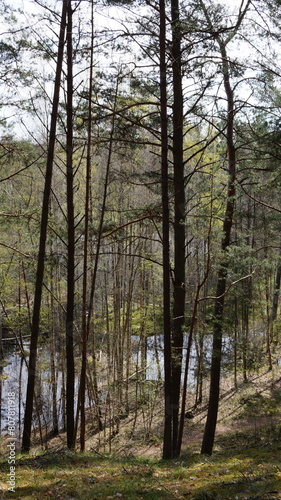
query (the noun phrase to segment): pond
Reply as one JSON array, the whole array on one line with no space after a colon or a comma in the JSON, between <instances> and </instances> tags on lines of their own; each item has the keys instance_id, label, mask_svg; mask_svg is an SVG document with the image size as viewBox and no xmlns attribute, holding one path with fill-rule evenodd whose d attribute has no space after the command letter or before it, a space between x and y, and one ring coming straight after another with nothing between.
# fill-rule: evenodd
<instances>
[{"instance_id":1,"label":"pond","mask_svg":"<svg viewBox=\"0 0 281 500\"><path fill-rule=\"evenodd\" d=\"M15 411L16 429L16 435L18 439L22 432L27 382L27 367L24 359L20 354L18 347L12 340L3 342L4 360L2 371L1 418L1 434L6 435L7 424L8 397L9 393L14 393L16 405ZM41 423L51 430L52 420L52 393L50 359L50 350L48 346L42 346L38 348L38 359L40 359L40 366L44 367L38 374L38 378L40 382L40 403ZM163 380L164 376L164 344L163 335L158 335L156 340L154 337L147 337L146 361L146 380ZM56 368L57 388L57 401L59 424L60 429L63 425L63 414L62 410L63 392L63 387L62 372ZM188 385L189 383L189 390L193 390L196 382L195 374L196 364L196 354L194 346L191 353ZM140 355L139 340L138 336L132 336L132 344L135 346L132 359L136 365L140 366ZM38 419L35 413L34 422L34 426L38 425ZM29 343L24 345L26 352L29 350ZM76 379L76 395L78 391L78 382ZM102 393L100 399L104 399ZM155 339L157 343L155 346Z\"/></svg>"}]
</instances>

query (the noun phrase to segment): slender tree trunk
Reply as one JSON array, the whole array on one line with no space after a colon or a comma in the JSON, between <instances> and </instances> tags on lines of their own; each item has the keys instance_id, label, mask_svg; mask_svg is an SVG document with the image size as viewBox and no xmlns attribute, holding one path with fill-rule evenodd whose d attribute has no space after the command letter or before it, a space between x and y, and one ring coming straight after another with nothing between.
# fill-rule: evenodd
<instances>
[{"instance_id":1,"label":"slender tree trunk","mask_svg":"<svg viewBox=\"0 0 281 500\"><path fill-rule=\"evenodd\" d=\"M168 190L169 186L168 173L168 139L167 116L167 87L166 64L166 55L165 51L166 41L166 25L165 0L160 0L160 36L159 40L160 54L160 84L161 106L161 168L162 190L162 221L163 255L163 290L164 344L164 384L165 410L164 429L163 458L166 459L172 458L173 453L172 440L172 396L171 373L171 327L170 304L170 255L169 232L169 195Z\"/></svg>"},{"instance_id":2,"label":"slender tree trunk","mask_svg":"<svg viewBox=\"0 0 281 500\"><path fill-rule=\"evenodd\" d=\"M37 263L36 281L35 288L32 322L29 361L26 400L22 446L22 452L29 452L30 448L33 406L35 382L37 353L37 347L39 332L40 316L42 293L44 272L46 245L47 229L49 209L49 201L50 197L54 154L56 135L56 129L59 99L63 54L66 23L66 16L68 0L63 1L60 29L58 53L55 82L51 121L46 170L41 219L39 249Z\"/></svg>"},{"instance_id":3,"label":"slender tree trunk","mask_svg":"<svg viewBox=\"0 0 281 500\"><path fill-rule=\"evenodd\" d=\"M248 381L247 373L248 363L248 354L249 332L249 326L248 301L248 296L247 294L248 288L243 282L242 287L243 291L242 296L242 302L241 306L242 314L242 356L243 371L243 375L244 383Z\"/></svg>"},{"instance_id":4,"label":"slender tree trunk","mask_svg":"<svg viewBox=\"0 0 281 500\"><path fill-rule=\"evenodd\" d=\"M109 142L109 148L106 166L106 170L104 182L103 194L101 211L97 237L95 257L93 273L91 280L91 287L87 314L86 335L85 342L87 342L89 337L90 331L91 320L93 313L94 305L94 301L98 270L103 227L104 227L104 220L106 209L107 196L109 177L113 148L113 144L115 128L115 111L117 104L117 99L119 80L119 76L117 78L114 107L112 118ZM98 417L98 425L100 430L102 430L103 426L101 418L100 402L99 402L97 378L95 354L95 331L93 331L92 351L94 368L93 371L93 377L95 392L95 400ZM82 432L80 436L80 445L82 449L84 439L83 434L85 429L82 428ZM85 371L83 377L86 376L86 366L84 366ZM82 390L85 391L85 384ZM84 426L83 422L82 426Z\"/></svg>"},{"instance_id":5,"label":"slender tree trunk","mask_svg":"<svg viewBox=\"0 0 281 500\"><path fill-rule=\"evenodd\" d=\"M186 354L184 376L182 401L180 418L178 435L177 446L177 456L180 456L183 435L185 414L185 410L187 390L188 373L190 356L193 337L193 333L195 325L196 319L196 315L198 306L198 302L200 290L200 286L198 286L195 301L194 307L188 339L187 349Z\"/></svg>"},{"instance_id":6,"label":"slender tree trunk","mask_svg":"<svg viewBox=\"0 0 281 500\"><path fill-rule=\"evenodd\" d=\"M86 380L87 354L87 344L88 340L87 327L87 307L88 263L88 245L89 223L90 197L91 169L92 136L92 98L93 76L93 43L94 35L93 0L91 3L91 43L90 66L89 91L88 108L88 119L87 142L86 176L85 212L84 243L83 279L82 302L82 361L80 383L81 424L80 433L80 448L83 453L85 447L85 402Z\"/></svg>"},{"instance_id":7,"label":"slender tree trunk","mask_svg":"<svg viewBox=\"0 0 281 500\"><path fill-rule=\"evenodd\" d=\"M269 328L269 333L270 341L273 341L277 343L278 339L276 338L275 340L274 335L273 326L275 321L277 317L278 304L280 292L281 274L281 247L280 247L278 260L276 272L274 289L273 296Z\"/></svg>"},{"instance_id":8,"label":"slender tree trunk","mask_svg":"<svg viewBox=\"0 0 281 500\"><path fill-rule=\"evenodd\" d=\"M114 286L113 299L114 321L114 327L113 325L115 339L114 352L114 362L115 368L114 383L116 390L116 419L117 433L119 430L119 416L123 405L122 396L123 365L122 339L121 324L122 299L121 294L122 273L121 268L121 245L118 241L117 246L117 251L116 264L114 268Z\"/></svg>"},{"instance_id":9,"label":"slender tree trunk","mask_svg":"<svg viewBox=\"0 0 281 500\"><path fill-rule=\"evenodd\" d=\"M129 259L128 268L128 276L129 274L127 289L127 302L126 307L125 326L124 324L125 332L125 339L126 343L125 360L126 366L125 371L126 375L125 390L125 411L127 415L129 412L129 380L132 361L131 357L132 355L132 313L133 295L135 280L136 275L138 267L134 257L131 258L133 259ZM128 253L131 254L132 252L132 238L129 238L128 249ZM130 226L129 232L129 236L132 236L132 226Z\"/></svg>"},{"instance_id":10,"label":"slender tree trunk","mask_svg":"<svg viewBox=\"0 0 281 500\"><path fill-rule=\"evenodd\" d=\"M200 333L198 351L198 363L197 374L196 389L196 393L195 402L194 406L200 405L202 403L203 393L203 384L204 362L203 350L204 346L204 336L205 338L204 332Z\"/></svg>"},{"instance_id":11,"label":"slender tree trunk","mask_svg":"<svg viewBox=\"0 0 281 500\"><path fill-rule=\"evenodd\" d=\"M23 368L25 360L23 356L21 356L20 364L19 379L18 385L19 389L18 398L18 428L19 436L21 435L22 419L22 381L23 375L22 377L23 372Z\"/></svg>"},{"instance_id":12,"label":"slender tree trunk","mask_svg":"<svg viewBox=\"0 0 281 500\"><path fill-rule=\"evenodd\" d=\"M178 456L178 433L181 383L183 337L183 333L185 310L185 194L184 173L183 150L183 103L182 80L181 45L181 31L179 13L179 4L178 0L171 0L172 38L173 102L173 156L174 178L174 279L173 306L172 347L172 389L173 399L172 403L173 421L173 455Z\"/></svg>"},{"instance_id":13,"label":"slender tree trunk","mask_svg":"<svg viewBox=\"0 0 281 500\"><path fill-rule=\"evenodd\" d=\"M66 409L67 431L67 447L72 450L74 446L74 393L75 377L74 354L74 327L75 285L75 230L73 188L74 179L73 168L73 58L72 35L72 9L71 0L69 0L67 12L67 164L66 168L67 196L67 231L68 235L67 256L67 298L66 321L66 367L67 371L66 390Z\"/></svg>"},{"instance_id":14,"label":"slender tree trunk","mask_svg":"<svg viewBox=\"0 0 281 500\"><path fill-rule=\"evenodd\" d=\"M238 355L237 357L238 337L238 303L237 296L235 296L235 310L234 329L234 385L236 390L238 387L237 368Z\"/></svg>"},{"instance_id":15,"label":"slender tree trunk","mask_svg":"<svg viewBox=\"0 0 281 500\"><path fill-rule=\"evenodd\" d=\"M271 275L270 271L266 272L265 279L266 285L265 283L266 305L266 322L267 326L266 333L266 351L268 358L268 366L270 372L272 369L272 365L271 344L270 328L271 316L270 305L271 285L270 287L271 281ZM266 249L266 258L268 258L267 251ZM266 230L265 233L266 235Z\"/></svg>"},{"instance_id":16,"label":"slender tree trunk","mask_svg":"<svg viewBox=\"0 0 281 500\"><path fill-rule=\"evenodd\" d=\"M230 244L231 231L234 214L235 204L235 198L236 154L233 137L234 108L233 91L230 84L230 80L229 61L227 57L225 44L218 39L221 54L223 73L224 86L227 99L227 129L226 134L227 140L228 162L228 175L229 173L227 198L225 216L223 226L223 235L221 243L221 248L224 259L219 268L217 280L216 297L214 308L213 342L212 353L211 373L209 402L207 418L202 444L201 453L211 455L213 448L219 403L220 383L221 359L222 344L223 322L223 318L228 262L226 252Z\"/></svg>"},{"instance_id":17,"label":"slender tree trunk","mask_svg":"<svg viewBox=\"0 0 281 500\"><path fill-rule=\"evenodd\" d=\"M197 317L197 313L199 302L200 292L202 288L205 284L207 280L209 274L210 266L210 247L212 224L212 217L210 217L208 237L208 247L207 262L205 274L202 280L198 284L195 298L188 339L186 354L184 375L182 397L180 420L178 435L177 448L177 455L180 456L182 442L184 425L186 400L187 388L188 375L189 363L194 331L196 323ZM212 211L212 204L211 209Z\"/></svg>"},{"instance_id":18,"label":"slender tree trunk","mask_svg":"<svg viewBox=\"0 0 281 500\"><path fill-rule=\"evenodd\" d=\"M226 207L223 225L223 233L221 243L221 247L223 258L218 271L216 293L216 299L214 307L213 340L211 372L209 404L206 424L202 444L201 453L211 455L213 449L219 401L222 341L224 305L228 264L227 250L230 244L231 231L234 216L236 191L235 187L236 171L236 152L234 142L234 115L235 111L234 106L233 90L230 83L230 62L226 50L227 44L234 38L238 31L250 5L251 1L242 2L237 21L231 32L225 35L219 35L212 23L208 9L203 0L199 0L199 4L203 12L209 27L210 33L214 38L218 45L220 53L223 81L227 104L226 117L226 133L227 149L228 171L228 183Z\"/></svg>"},{"instance_id":19,"label":"slender tree trunk","mask_svg":"<svg viewBox=\"0 0 281 500\"><path fill-rule=\"evenodd\" d=\"M2 416L2 382L3 366L4 356L3 347L3 343L2 339L3 339L2 319L2 315L0 312L0 416ZM2 425L1 427L2 422L2 418L0 418L0 436L1 438Z\"/></svg>"},{"instance_id":20,"label":"slender tree trunk","mask_svg":"<svg viewBox=\"0 0 281 500\"><path fill-rule=\"evenodd\" d=\"M271 320L272 322L276 319L277 315L278 303L280 291L281 275L281 246L279 252L279 257L277 267L275 280L275 284L273 298L271 314Z\"/></svg>"},{"instance_id":21,"label":"slender tree trunk","mask_svg":"<svg viewBox=\"0 0 281 500\"><path fill-rule=\"evenodd\" d=\"M50 288L51 292L50 299L50 313L51 317L49 319L51 339L50 342L51 371L52 396L52 410L53 432L53 436L58 435L59 429L58 421L57 402L57 386L56 367L55 358L56 360L55 337L55 328L54 319L55 315L54 304L54 293L53 287L54 289L53 280L54 282L53 269L51 272L51 276L50 281L51 279Z\"/></svg>"}]
</instances>

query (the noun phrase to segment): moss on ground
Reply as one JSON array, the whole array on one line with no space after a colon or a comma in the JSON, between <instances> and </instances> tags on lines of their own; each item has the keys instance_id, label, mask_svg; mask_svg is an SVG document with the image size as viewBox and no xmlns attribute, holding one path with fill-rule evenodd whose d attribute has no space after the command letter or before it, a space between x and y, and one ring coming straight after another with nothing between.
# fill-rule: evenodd
<instances>
[{"instance_id":1,"label":"moss on ground","mask_svg":"<svg viewBox=\"0 0 281 500\"><path fill-rule=\"evenodd\" d=\"M16 493L8 492L7 475L10 467L5 459L0 462L2 498L14 498L27 500L36 499L112 499L123 498L128 500L143 499L151 499L226 500L281 499L281 444L273 439L265 445L242 447L242 437L237 443L241 449L233 449L233 441L230 451L218 451L211 457L206 457L196 454L185 456L177 460L165 461L153 459L131 458L112 456L102 456L92 453L51 452L38 455L34 457L18 456L16 468Z\"/></svg>"}]
</instances>

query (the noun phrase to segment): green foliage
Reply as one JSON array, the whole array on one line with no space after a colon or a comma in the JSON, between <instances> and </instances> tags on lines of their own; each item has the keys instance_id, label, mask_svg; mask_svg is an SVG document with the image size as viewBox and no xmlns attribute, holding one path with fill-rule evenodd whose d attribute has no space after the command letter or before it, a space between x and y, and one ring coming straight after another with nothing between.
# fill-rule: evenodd
<instances>
[{"instance_id":1,"label":"green foliage","mask_svg":"<svg viewBox=\"0 0 281 500\"><path fill-rule=\"evenodd\" d=\"M273 391L271 395L264 395L259 393L253 394L247 397L242 397L240 401L242 408L239 418L243 418L252 417L261 418L265 416L271 416L278 413L280 408L281 398L281 391L279 387L276 391Z\"/></svg>"}]
</instances>

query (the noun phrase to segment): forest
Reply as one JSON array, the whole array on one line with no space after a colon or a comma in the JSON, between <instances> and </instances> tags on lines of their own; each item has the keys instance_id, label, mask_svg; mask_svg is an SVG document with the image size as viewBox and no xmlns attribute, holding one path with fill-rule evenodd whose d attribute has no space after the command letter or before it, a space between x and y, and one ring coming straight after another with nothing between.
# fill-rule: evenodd
<instances>
[{"instance_id":1,"label":"forest","mask_svg":"<svg viewBox=\"0 0 281 500\"><path fill-rule=\"evenodd\" d=\"M263 381L266 388L243 393L236 402L246 415L266 417L280 415L281 394L280 377L281 364L279 299L281 275L281 150L280 79L281 5L279 0L80 0L36 0L12 2L1 0L0 77L1 94L0 123L0 411L1 417L0 440L4 458L11 439L24 465L35 449L46 451L57 445L71 465L75 453L82 468L87 453L94 451L97 458L115 453L122 437L133 450L136 439L156 446L159 459L175 464L187 453L189 432L200 432L196 451L199 457L210 457L217 451L217 428L222 419L224 399ZM185 498L167 486L153 496L103 493L80 498ZM280 498L274 482L268 496L208 496L204 489L191 498ZM129 469L140 470L144 482L154 466L136 462ZM280 423L270 425L280 454ZM48 452L45 459L55 463L59 456ZM77 498L53 493L46 498ZM235 484L228 478L225 484Z\"/></svg>"}]
</instances>

